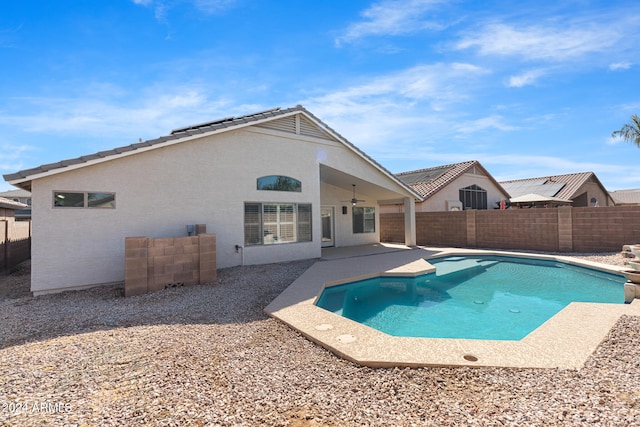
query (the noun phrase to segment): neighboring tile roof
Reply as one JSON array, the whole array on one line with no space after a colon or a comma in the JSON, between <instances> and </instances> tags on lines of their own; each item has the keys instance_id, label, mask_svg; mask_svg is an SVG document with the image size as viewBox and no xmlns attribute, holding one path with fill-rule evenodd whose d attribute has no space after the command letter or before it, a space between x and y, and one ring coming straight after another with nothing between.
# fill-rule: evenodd
<instances>
[{"instance_id":1,"label":"neighboring tile roof","mask_svg":"<svg viewBox=\"0 0 640 427\"><path fill-rule=\"evenodd\" d=\"M396 176L415 190L426 200L445 187L453 181L474 167L480 168L487 178L491 180L497 188L503 190L506 196L510 195L501 186L486 170L477 160L463 162L399 173Z\"/></svg>"},{"instance_id":2,"label":"neighboring tile roof","mask_svg":"<svg viewBox=\"0 0 640 427\"><path fill-rule=\"evenodd\" d=\"M2 197L0 197L0 208L9 209L15 209L13 210L23 209L29 207L26 204L18 202Z\"/></svg>"},{"instance_id":3,"label":"neighboring tile roof","mask_svg":"<svg viewBox=\"0 0 640 427\"><path fill-rule=\"evenodd\" d=\"M0 197L11 198L27 198L31 197L31 193L22 189L17 189L15 190L11 190L3 192L0 192Z\"/></svg>"},{"instance_id":4,"label":"neighboring tile roof","mask_svg":"<svg viewBox=\"0 0 640 427\"><path fill-rule=\"evenodd\" d=\"M389 177L411 193L419 200L420 195L376 161L300 105L294 107L283 109L279 107L251 114L235 117L229 117L213 121L172 130L169 135L116 148L80 157L43 165L37 167L3 175L6 182L19 181L20 187L26 190L30 190L30 181L28 177L74 165L79 165L90 161L104 159L121 154L160 144L169 141L244 125L249 125L288 114L298 112L303 113L318 123L321 129L329 133L373 164Z\"/></svg>"},{"instance_id":5,"label":"neighboring tile roof","mask_svg":"<svg viewBox=\"0 0 640 427\"><path fill-rule=\"evenodd\" d=\"M638 189L620 190L609 192L614 201L616 205L620 204L635 205L640 205L640 188L636 188Z\"/></svg>"},{"instance_id":6,"label":"neighboring tile roof","mask_svg":"<svg viewBox=\"0 0 640 427\"><path fill-rule=\"evenodd\" d=\"M510 193L512 197L516 197L532 193L564 199L573 199L581 186L590 180L602 186L593 172L578 173L514 180L500 182L501 185Z\"/></svg>"}]
</instances>

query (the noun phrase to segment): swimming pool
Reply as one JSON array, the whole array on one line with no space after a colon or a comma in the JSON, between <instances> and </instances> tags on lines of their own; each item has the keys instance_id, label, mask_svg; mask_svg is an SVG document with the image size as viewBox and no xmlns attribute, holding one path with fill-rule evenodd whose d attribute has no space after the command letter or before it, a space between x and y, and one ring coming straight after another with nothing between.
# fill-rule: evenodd
<instances>
[{"instance_id":1,"label":"swimming pool","mask_svg":"<svg viewBox=\"0 0 640 427\"><path fill-rule=\"evenodd\" d=\"M624 303L624 277L557 261L501 256L449 256L427 260L436 267L436 272L415 277L378 277L325 288L315 305L393 336L435 338L452 338L494 340L521 340L572 302Z\"/></svg>"}]
</instances>

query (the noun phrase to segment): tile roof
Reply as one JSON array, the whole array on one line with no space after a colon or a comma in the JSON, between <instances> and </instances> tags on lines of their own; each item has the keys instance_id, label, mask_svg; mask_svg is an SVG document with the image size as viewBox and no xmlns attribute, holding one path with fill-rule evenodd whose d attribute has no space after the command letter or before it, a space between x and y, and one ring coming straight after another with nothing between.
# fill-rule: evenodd
<instances>
[{"instance_id":1,"label":"tile roof","mask_svg":"<svg viewBox=\"0 0 640 427\"><path fill-rule=\"evenodd\" d=\"M582 185L590 180L594 180L597 183L602 186L593 172L576 173L516 180L504 181L499 183L514 197L516 197L531 193L564 199L572 199L577 195L575 194Z\"/></svg>"},{"instance_id":2,"label":"tile roof","mask_svg":"<svg viewBox=\"0 0 640 427\"><path fill-rule=\"evenodd\" d=\"M398 178L410 186L415 190L426 200L445 187L450 183L474 167L479 167L488 178L500 189L508 196L508 192L503 189L477 160L471 160L471 161L439 166L417 170L404 172L396 174Z\"/></svg>"},{"instance_id":3,"label":"tile roof","mask_svg":"<svg viewBox=\"0 0 640 427\"><path fill-rule=\"evenodd\" d=\"M1 192L0 193L0 197L11 198L16 197L27 198L31 197L31 193L22 189L15 189L17 190L12 190Z\"/></svg>"},{"instance_id":4,"label":"tile roof","mask_svg":"<svg viewBox=\"0 0 640 427\"><path fill-rule=\"evenodd\" d=\"M260 112L238 117L229 117L202 124L190 126L173 130L169 135L163 136L153 139L111 149L92 154L48 164L41 165L37 167L3 175L5 181L11 181L23 179L52 170L59 169L121 154L160 144L168 141L175 140L194 135L201 134L256 121L285 114L294 111L307 111L301 106L295 107L283 110L278 107Z\"/></svg>"},{"instance_id":5,"label":"tile roof","mask_svg":"<svg viewBox=\"0 0 640 427\"><path fill-rule=\"evenodd\" d=\"M97 160L104 159L124 153L131 152L161 144L165 142L239 126L255 124L280 116L298 112L303 113L318 123L321 129L332 135L361 156L367 160L389 177L411 193L417 200L421 198L419 194L376 161L319 119L301 105L284 109L278 107L246 115L234 117L228 117L208 122L175 129L168 135L153 139L92 154L43 165L37 167L3 175L6 182L15 181L14 185L26 190L30 190L30 177L58 169L63 169L69 166L80 165Z\"/></svg>"},{"instance_id":6,"label":"tile roof","mask_svg":"<svg viewBox=\"0 0 640 427\"><path fill-rule=\"evenodd\" d=\"M610 192L610 194L614 201L616 205L621 204L635 204L640 205L640 188L637 189L621 190Z\"/></svg>"},{"instance_id":7,"label":"tile roof","mask_svg":"<svg viewBox=\"0 0 640 427\"><path fill-rule=\"evenodd\" d=\"M23 209L29 207L26 204L18 202L2 197L0 197L0 208L9 209L15 209L13 210Z\"/></svg>"}]
</instances>

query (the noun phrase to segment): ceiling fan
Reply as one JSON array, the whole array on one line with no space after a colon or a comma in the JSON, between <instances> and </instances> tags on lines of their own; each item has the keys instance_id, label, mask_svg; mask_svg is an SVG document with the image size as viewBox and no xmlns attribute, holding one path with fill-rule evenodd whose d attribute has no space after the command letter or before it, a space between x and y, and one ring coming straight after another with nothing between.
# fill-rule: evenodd
<instances>
[{"instance_id":1,"label":"ceiling fan","mask_svg":"<svg viewBox=\"0 0 640 427\"><path fill-rule=\"evenodd\" d=\"M367 200L361 200L356 198L355 189L356 185L354 184L352 184L352 186L353 196L351 200L345 200L341 202L349 202L353 205L351 206L356 206L358 202L364 202Z\"/></svg>"}]
</instances>

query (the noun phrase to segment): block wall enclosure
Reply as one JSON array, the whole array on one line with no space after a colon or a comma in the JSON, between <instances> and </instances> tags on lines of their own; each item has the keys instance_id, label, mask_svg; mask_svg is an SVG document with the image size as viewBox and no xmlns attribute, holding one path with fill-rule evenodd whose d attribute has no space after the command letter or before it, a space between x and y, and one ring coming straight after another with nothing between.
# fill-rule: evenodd
<instances>
[{"instance_id":1,"label":"block wall enclosure","mask_svg":"<svg viewBox=\"0 0 640 427\"><path fill-rule=\"evenodd\" d=\"M640 243L640 206L618 206L614 207L603 207L532 209L487 210L453 212L416 212L417 244L423 246L446 246L572 252L596 252L619 251L623 245ZM404 222L402 214L381 214L381 242L403 242Z\"/></svg>"},{"instance_id":2,"label":"block wall enclosure","mask_svg":"<svg viewBox=\"0 0 640 427\"><path fill-rule=\"evenodd\" d=\"M175 286L187 286L208 283L215 281L217 277L216 260L216 234L200 234L196 236L168 238L126 237L125 242L125 296L132 296L156 291Z\"/></svg>"}]
</instances>

